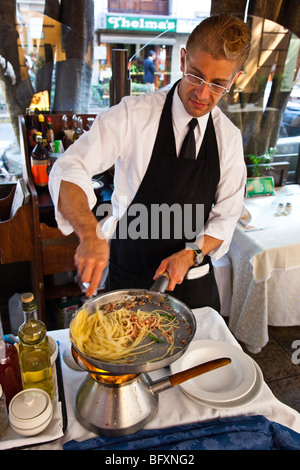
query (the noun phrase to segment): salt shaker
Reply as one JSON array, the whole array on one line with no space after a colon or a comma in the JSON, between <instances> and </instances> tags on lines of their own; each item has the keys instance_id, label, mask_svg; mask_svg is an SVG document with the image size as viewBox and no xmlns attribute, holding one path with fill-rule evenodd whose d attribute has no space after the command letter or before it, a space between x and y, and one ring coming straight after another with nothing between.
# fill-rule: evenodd
<instances>
[{"instance_id":1,"label":"salt shaker","mask_svg":"<svg viewBox=\"0 0 300 470\"><path fill-rule=\"evenodd\" d=\"M7 429L8 425L8 415L6 403L6 398L4 392L3 392L1 384L0 385L0 438L4 435Z\"/></svg>"},{"instance_id":2,"label":"salt shaker","mask_svg":"<svg viewBox=\"0 0 300 470\"><path fill-rule=\"evenodd\" d=\"M276 215L282 215L284 212L284 207L283 203L279 203L278 206L277 210Z\"/></svg>"},{"instance_id":3,"label":"salt shaker","mask_svg":"<svg viewBox=\"0 0 300 470\"><path fill-rule=\"evenodd\" d=\"M292 206L290 202L287 202L285 206L285 212L286 214L290 214L292 209Z\"/></svg>"}]
</instances>

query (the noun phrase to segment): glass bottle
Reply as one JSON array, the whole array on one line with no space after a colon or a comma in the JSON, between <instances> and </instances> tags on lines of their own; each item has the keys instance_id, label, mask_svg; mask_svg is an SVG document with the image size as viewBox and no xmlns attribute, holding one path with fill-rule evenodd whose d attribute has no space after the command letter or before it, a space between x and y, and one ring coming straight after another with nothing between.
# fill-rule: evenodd
<instances>
[{"instance_id":1,"label":"glass bottle","mask_svg":"<svg viewBox=\"0 0 300 470\"><path fill-rule=\"evenodd\" d=\"M52 128L52 121L50 117L47 118L48 128L46 134L47 134L47 138L48 146L50 150L54 151L54 132Z\"/></svg>"},{"instance_id":2,"label":"glass bottle","mask_svg":"<svg viewBox=\"0 0 300 470\"><path fill-rule=\"evenodd\" d=\"M48 150L44 146L42 142L42 136L39 131L36 135L36 145L33 150L31 154L31 170L33 178L35 185L40 187L47 186L49 178L50 162Z\"/></svg>"},{"instance_id":3,"label":"glass bottle","mask_svg":"<svg viewBox=\"0 0 300 470\"><path fill-rule=\"evenodd\" d=\"M75 115L73 116L74 120L73 122L75 123L73 129L73 142L75 142L84 132L83 125L83 121L81 117L76 117Z\"/></svg>"},{"instance_id":4,"label":"glass bottle","mask_svg":"<svg viewBox=\"0 0 300 470\"><path fill-rule=\"evenodd\" d=\"M52 400L54 395L53 390L53 385L51 367L51 356L47 334L46 326L42 321L38 319L37 306L36 302L32 293L26 293L21 296L24 316L24 322L19 328L18 334L20 339L19 350L19 356L21 368L23 383L24 388L40 388L46 391Z\"/></svg>"},{"instance_id":5,"label":"glass bottle","mask_svg":"<svg viewBox=\"0 0 300 470\"><path fill-rule=\"evenodd\" d=\"M83 119L80 117L79 116L77 121L78 123L77 128L77 132L78 138L85 132L83 128Z\"/></svg>"},{"instance_id":6,"label":"glass bottle","mask_svg":"<svg viewBox=\"0 0 300 470\"><path fill-rule=\"evenodd\" d=\"M40 132L42 135L42 142L45 147L48 148L48 144L47 135L45 127L44 116L43 114L39 114L38 119L39 120Z\"/></svg>"},{"instance_id":7,"label":"glass bottle","mask_svg":"<svg viewBox=\"0 0 300 470\"><path fill-rule=\"evenodd\" d=\"M79 136L78 133L78 118L75 113L72 117L72 129L73 133L72 138L73 142L77 140Z\"/></svg>"},{"instance_id":8,"label":"glass bottle","mask_svg":"<svg viewBox=\"0 0 300 470\"><path fill-rule=\"evenodd\" d=\"M94 121L94 118L92 117L88 117L87 120L86 129L87 131L91 129L89 128L91 128Z\"/></svg>"},{"instance_id":9,"label":"glass bottle","mask_svg":"<svg viewBox=\"0 0 300 470\"><path fill-rule=\"evenodd\" d=\"M73 130L68 128L68 119L66 115L63 115L62 118L62 122L61 139L59 140L62 140L63 146L65 150L74 142L72 140Z\"/></svg>"},{"instance_id":10,"label":"glass bottle","mask_svg":"<svg viewBox=\"0 0 300 470\"><path fill-rule=\"evenodd\" d=\"M0 438L4 435L8 427L8 416L6 398L2 387L0 383Z\"/></svg>"},{"instance_id":11,"label":"glass bottle","mask_svg":"<svg viewBox=\"0 0 300 470\"><path fill-rule=\"evenodd\" d=\"M30 153L33 149L36 143L35 139L36 137L37 129L35 123L35 114L33 110L29 108L27 108L26 113L28 117L27 120L27 127L28 141L29 151Z\"/></svg>"},{"instance_id":12,"label":"glass bottle","mask_svg":"<svg viewBox=\"0 0 300 470\"><path fill-rule=\"evenodd\" d=\"M62 118L62 135L63 133L62 138L65 133L66 135L66 131L70 130L69 129L68 124L68 119L66 115L63 115Z\"/></svg>"},{"instance_id":13,"label":"glass bottle","mask_svg":"<svg viewBox=\"0 0 300 470\"><path fill-rule=\"evenodd\" d=\"M3 330L2 325L1 316L0 319L0 384L6 397L6 401L7 407L13 397L23 389L22 382L20 367L19 362L19 358L17 348L12 344L4 340Z\"/></svg>"}]
</instances>

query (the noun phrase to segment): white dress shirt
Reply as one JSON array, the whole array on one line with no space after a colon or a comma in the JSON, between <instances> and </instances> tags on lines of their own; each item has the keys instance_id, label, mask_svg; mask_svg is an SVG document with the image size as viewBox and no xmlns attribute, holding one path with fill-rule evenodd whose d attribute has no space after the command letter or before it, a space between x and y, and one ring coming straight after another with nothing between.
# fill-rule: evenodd
<instances>
[{"instance_id":1,"label":"white dress shirt","mask_svg":"<svg viewBox=\"0 0 300 470\"><path fill-rule=\"evenodd\" d=\"M89 132L84 133L57 161L50 172L49 189L55 208L58 227L66 236L73 231L72 226L66 221L57 209L59 191L61 179L73 183L81 187L86 194L91 210L96 203L96 197L90 181L94 175L101 173L115 165L114 190L112 197L112 216L108 218L102 228L107 239L111 237L115 229L118 219L122 216L133 199L141 183L150 161L162 111L168 89L162 89L154 93L137 96L124 97L121 103L98 114ZM209 254L214 259L220 259L228 250L236 223L241 213L245 186L246 170L244 160L241 133L217 106L212 111L220 162L220 179L216 193L216 199L203 233L224 241L221 246ZM172 116L177 153L179 153L191 117L185 110L176 89L174 95L172 109ZM199 150L208 120L208 114L198 119L199 126L196 127L196 146Z\"/></svg>"}]
</instances>

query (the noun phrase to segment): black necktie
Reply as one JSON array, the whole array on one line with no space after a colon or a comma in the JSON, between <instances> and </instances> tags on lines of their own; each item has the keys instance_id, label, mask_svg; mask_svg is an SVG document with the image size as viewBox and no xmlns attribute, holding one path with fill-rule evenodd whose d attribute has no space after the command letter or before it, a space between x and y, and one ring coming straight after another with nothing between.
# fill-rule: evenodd
<instances>
[{"instance_id":1,"label":"black necktie","mask_svg":"<svg viewBox=\"0 0 300 470\"><path fill-rule=\"evenodd\" d=\"M183 142L179 157L180 158L187 159L191 159L195 160L196 156L196 149L194 133L194 129L198 122L196 118L194 118L188 123L189 129L189 130Z\"/></svg>"}]
</instances>

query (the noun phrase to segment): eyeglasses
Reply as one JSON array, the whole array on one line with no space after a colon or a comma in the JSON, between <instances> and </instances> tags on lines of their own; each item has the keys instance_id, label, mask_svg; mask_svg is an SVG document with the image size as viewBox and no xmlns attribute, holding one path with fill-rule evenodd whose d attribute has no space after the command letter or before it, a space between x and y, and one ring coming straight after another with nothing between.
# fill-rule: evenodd
<instances>
[{"instance_id":1,"label":"eyeglasses","mask_svg":"<svg viewBox=\"0 0 300 470\"><path fill-rule=\"evenodd\" d=\"M184 72L183 74L186 80L191 84L197 86L201 86L204 84L208 85L209 90L214 93L218 95L224 95L230 91L228 88L212 83L207 82L201 78L191 73L187 73L186 70L186 54L185 56Z\"/></svg>"}]
</instances>

